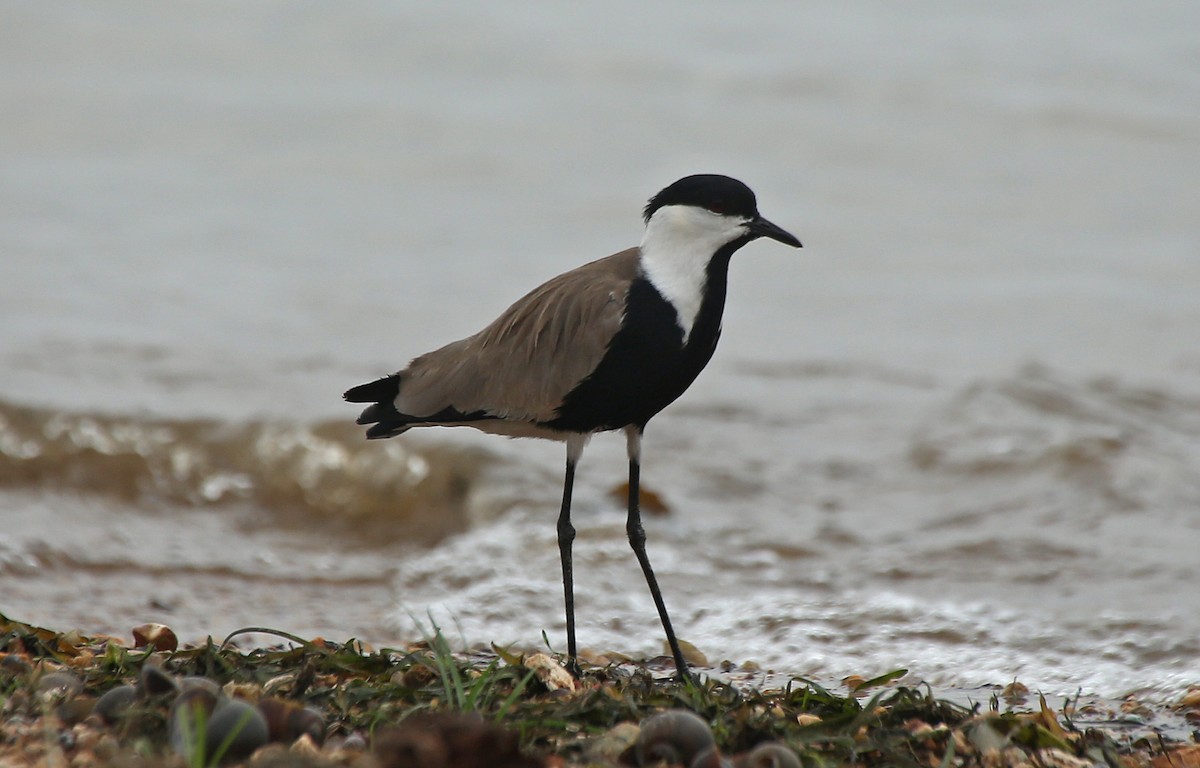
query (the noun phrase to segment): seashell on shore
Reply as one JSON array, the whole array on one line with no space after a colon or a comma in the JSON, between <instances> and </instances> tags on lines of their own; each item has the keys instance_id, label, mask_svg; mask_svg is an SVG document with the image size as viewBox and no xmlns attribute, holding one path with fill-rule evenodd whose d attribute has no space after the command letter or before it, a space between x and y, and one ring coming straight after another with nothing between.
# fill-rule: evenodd
<instances>
[{"instance_id":1,"label":"seashell on shore","mask_svg":"<svg viewBox=\"0 0 1200 768\"><path fill-rule=\"evenodd\" d=\"M645 766L664 761L670 764L690 765L697 756L715 747L715 741L708 723L691 711L679 709L672 709L653 715L643 721L635 749L635 754L638 765Z\"/></svg>"},{"instance_id":2,"label":"seashell on shore","mask_svg":"<svg viewBox=\"0 0 1200 768\"><path fill-rule=\"evenodd\" d=\"M157 623L147 623L133 627L132 632L135 648L147 648L152 646L154 650L172 652L178 649L178 639L175 633L168 626Z\"/></svg>"}]
</instances>

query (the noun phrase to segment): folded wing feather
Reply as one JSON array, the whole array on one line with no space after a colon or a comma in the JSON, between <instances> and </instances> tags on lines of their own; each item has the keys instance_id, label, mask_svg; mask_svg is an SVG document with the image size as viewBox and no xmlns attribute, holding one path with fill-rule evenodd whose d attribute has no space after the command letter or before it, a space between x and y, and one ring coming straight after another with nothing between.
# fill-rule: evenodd
<instances>
[{"instance_id":1,"label":"folded wing feather","mask_svg":"<svg viewBox=\"0 0 1200 768\"><path fill-rule=\"evenodd\" d=\"M416 358L400 374L401 384L395 407L402 413L417 417L438 413L448 408L463 413L485 412L498 419L533 422L551 421L565 396L597 368L621 324L629 286L638 274L638 252L636 247L587 264L554 278L530 292L479 333Z\"/></svg>"}]
</instances>

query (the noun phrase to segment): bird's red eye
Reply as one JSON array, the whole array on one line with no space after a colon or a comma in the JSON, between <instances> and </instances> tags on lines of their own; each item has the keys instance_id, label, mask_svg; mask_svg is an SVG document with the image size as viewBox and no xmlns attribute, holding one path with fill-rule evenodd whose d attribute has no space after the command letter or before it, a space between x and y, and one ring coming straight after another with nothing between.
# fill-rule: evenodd
<instances>
[{"instance_id":1,"label":"bird's red eye","mask_svg":"<svg viewBox=\"0 0 1200 768\"><path fill-rule=\"evenodd\" d=\"M726 214L726 205L722 202L718 201L710 203L707 207L708 210L716 214Z\"/></svg>"}]
</instances>

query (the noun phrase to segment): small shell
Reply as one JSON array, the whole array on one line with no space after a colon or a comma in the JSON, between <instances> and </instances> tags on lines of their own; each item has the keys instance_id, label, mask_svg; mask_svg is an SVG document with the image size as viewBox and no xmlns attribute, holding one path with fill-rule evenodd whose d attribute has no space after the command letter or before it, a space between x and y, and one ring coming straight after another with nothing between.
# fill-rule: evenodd
<instances>
[{"instance_id":1,"label":"small shell","mask_svg":"<svg viewBox=\"0 0 1200 768\"><path fill-rule=\"evenodd\" d=\"M262 696L271 696L285 687L290 687L294 685L299 678L299 674L291 672L279 675L265 682L262 687Z\"/></svg>"},{"instance_id":2,"label":"small shell","mask_svg":"<svg viewBox=\"0 0 1200 768\"><path fill-rule=\"evenodd\" d=\"M1030 692L1028 686L1015 680L1002 688L1001 695L1008 703L1021 704L1025 703L1029 696Z\"/></svg>"},{"instance_id":3,"label":"small shell","mask_svg":"<svg viewBox=\"0 0 1200 768\"><path fill-rule=\"evenodd\" d=\"M656 714L643 721L635 750L638 764L643 766L662 761L674 764L690 765L697 756L715 746L715 740L707 723L697 715L687 710L675 709Z\"/></svg>"},{"instance_id":4,"label":"small shell","mask_svg":"<svg viewBox=\"0 0 1200 768\"><path fill-rule=\"evenodd\" d=\"M174 632L166 625L155 623L146 623L133 628L132 632L135 648L143 648L153 646L154 650L172 652L178 649L178 639Z\"/></svg>"},{"instance_id":5,"label":"small shell","mask_svg":"<svg viewBox=\"0 0 1200 768\"><path fill-rule=\"evenodd\" d=\"M561 690L575 691L579 687L576 679L558 662L546 654L542 653L535 653L525 659L524 664L525 668L533 672L537 679L551 692Z\"/></svg>"}]
</instances>

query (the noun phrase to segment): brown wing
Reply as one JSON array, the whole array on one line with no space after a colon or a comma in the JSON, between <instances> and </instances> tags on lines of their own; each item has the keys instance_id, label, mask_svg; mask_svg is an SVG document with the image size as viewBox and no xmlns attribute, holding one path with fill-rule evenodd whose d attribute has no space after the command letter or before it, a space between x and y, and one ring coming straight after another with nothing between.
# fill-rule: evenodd
<instances>
[{"instance_id":1,"label":"brown wing","mask_svg":"<svg viewBox=\"0 0 1200 768\"><path fill-rule=\"evenodd\" d=\"M538 422L551 420L564 397L596 368L621 324L627 292L638 271L638 252L636 247L590 263L553 278L524 296L481 332L414 359L400 374L401 384L396 406L400 412L414 416L431 415L450 407L461 413L484 411L501 419Z\"/></svg>"}]
</instances>

